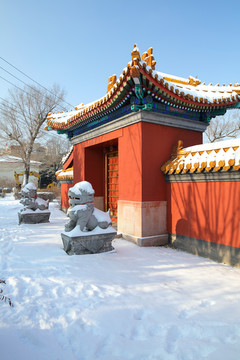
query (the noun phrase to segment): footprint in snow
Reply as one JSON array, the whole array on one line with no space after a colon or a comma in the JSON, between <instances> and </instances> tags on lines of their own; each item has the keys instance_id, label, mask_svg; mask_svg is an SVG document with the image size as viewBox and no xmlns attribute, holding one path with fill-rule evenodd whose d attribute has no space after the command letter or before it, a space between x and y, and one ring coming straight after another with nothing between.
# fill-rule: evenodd
<instances>
[{"instance_id":1,"label":"footprint in snow","mask_svg":"<svg viewBox=\"0 0 240 360\"><path fill-rule=\"evenodd\" d=\"M152 328L149 328L150 324L151 326L150 315L150 310L140 309L133 314L133 318L137 321L136 326L133 327L131 334L131 338L134 340L146 340L149 336L153 336L149 333L152 333Z\"/></svg>"},{"instance_id":2,"label":"footprint in snow","mask_svg":"<svg viewBox=\"0 0 240 360\"><path fill-rule=\"evenodd\" d=\"M146 328L143 324L139 324L139 325L133 328L130 338L133 340L148 340L146 339L150 336L148 336L148 332Z\"/></svg>"},{"instance_id":3,"label":"footprint in snow","mask_svg":"<svg viewBox=\"0 0 240 360\"><path fill-rule=\"evenodd\" d=\"M8 255L13 249L12 243L12 239L4 239L3 243L1 245L0 250L2 255Z\"/></svg>"},{"instance_id":4,"label":"footprint in snow","mask_svg":"<svg viewBox=\"0 0 240 360\"><path fill-rule=\"evenodd\" d=\"M215 301L206 300L202 300L197 304L193 306L183 310L180 312L179 317L181 319L187 319L192 316L193 316L207 308L211 306L215 305Z\"/></svg>"},{"instance_id":5,"label":"footprint in snow","mask_svg":"<svg viewBox=\"0 0 240 360\"><path fill-rule=\"evenodd\" d=\"M133 316L135 320L143 320L147 318L148 316L149 318L150 312L150 311L143 309L138 309L140 310L135 311L133 315Z\"/></svg>"},{"instance_id":6,"label":"footprint in snow","mask_svg":"<svg viewBox=\"0 0 240 360\"><path fill-rule=\"evenodd\" d=\"M177 346L177 343L181 336L181 332L178 326L174 325L172 326L171 326L167 333L166 340L165 348L166 350L169 354L173 354L176 350Z\"/></svg>"}]
</instances>

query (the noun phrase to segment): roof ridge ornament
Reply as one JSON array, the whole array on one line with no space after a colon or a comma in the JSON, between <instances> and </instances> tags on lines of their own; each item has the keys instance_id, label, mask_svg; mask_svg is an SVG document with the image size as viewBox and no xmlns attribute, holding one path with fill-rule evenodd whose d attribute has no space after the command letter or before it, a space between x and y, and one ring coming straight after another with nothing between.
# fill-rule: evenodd
<instances>
[{"instance_id":1,"label":"roof ridge ornament","mask_svg":"<svg viewBox=\"0 0 240 360\"><path fill-rule=\"evenodd\" d=\"M190 75L189 78L189 85L196 86L201 84L201 82L198 78L197 80L197 77L194 77Z\"/></svg>"},{"instance_id":2,"label":"roof ridge ornament","mask_svg":"<svg viewBox=\"0 0 240 360\"><path fill-rule=\"evenodd\" d=\"M183 149L183 142L182 140L178 140L176 145L173 146L172 150L171 157L175 157L181 154Z\"/></svg>"},{"instance_id":3,"label":"roof ridge ornament","mask_svg":"<svg viewBox=\"0 0 240 360\"><path fill-rule=\"evenodd\" d=\"M112 76L108 78L108 82L107 93L112 89L115 84L117 80L117 78L115 74L113 75Z\"/></svg>"},{"instance_id":4,"label":"roof ridge ornament","mask_svg":"<svg viewBox=\"0 0 240 360\"><path fill-rule=\"evenodd\" d=\"M136 44L135 43L132 52L131 51L132 63L130 65L130 74L133 78L135 83L139 84L140 83L138 77L139 79L140 72L139 74L138 66L139 62L141 59L139 50Z\"/></svg>"},{"instance_id":5,"label":"roof ridge ornament","mask_svg":"<svg viewBox=\"0 0 240 360\"><path fill-rule=\"evenodd\" d=\"M153 69L151 70L155 70L155 68L156 62L153 55L153 49L151 46L147 51L142 54L142 59L145 63L146 61L147 66L149 66Z\"/></svg>"},{"instance_id":6,"label":"roof ridge ornament","mask_svg":"<svg viewBox=\"0 0 240 360\"><path fill-rule=\"evenodd\" d=\"M133 65L138 65L138 63L141 59L139 50L136 44L134 44L133 51L132 49L131 55L133 63Z\"/></svg>"}]
</instances>

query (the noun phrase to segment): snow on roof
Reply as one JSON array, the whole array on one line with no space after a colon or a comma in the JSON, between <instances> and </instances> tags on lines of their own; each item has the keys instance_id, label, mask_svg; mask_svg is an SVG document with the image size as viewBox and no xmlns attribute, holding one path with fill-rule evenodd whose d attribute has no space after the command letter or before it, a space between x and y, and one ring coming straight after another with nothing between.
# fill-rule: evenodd
<instances>
[{"instance_id":1,"label":"snow on roof","mask_svg":"<svg viewBox=\"0 0 240 360\"><path fill-rule=\"evenodd\" d=\"M211 143L208 143L191 146L184 149L186 151L192 151L190 152L198 151L215 150L223 148L233 147L240 146L240 138L236 138L238 139L233 139L220 141Z\"/></svg>"},{"instance_id":2,"label":"snow on roof","mask_svg":"<svg viewBox=\"0 0 240 360\"><path fill-rule=\"evenodd\" d=\"M67 154L62 157L62 161L61 161L63 165L66 161L67 161L73 150L73 146L71 146Z\"/></svg>"},{"instance_id":3,"label":"snow on roof","mask_svg":"<svg viewBox=\"0 0 240 360\"><path fill-rule=\"evenodd\" d=\"M210 170L217 171L221 170L223 171L227 171L231 169L236 170L240 170L240 139L236 139L232 140L228 140L219 142L203 144L184 148L179 147L173 155L171 159L164 164L161 169L165 174L175 174L200 172L204 171L209 172Z\"/></svg>"},{"instance_id":4,"label":"snow on roof","mask_svg":"<svg viewBox=\"0 0 240 360\"><path fill-rule=\"evenodd\" d=\"M169 81L175 81L173 82L179 81L188 83L189 82L188 79L183 78L181 77L175 76L161 72L158 71L157 74L160 74L158 75L165 79L169 79Z\"/></svg>"},{"instance_id":5,"label":"snow on roof","mask_svg":"<svg viewBox=\"0 0 240 360\"><path fill-rule=\"evenodd\" d=\"M118 79L109 78L110 84L107 94L97 100L85 105L81 104L75 107L75 110L54 114L48 113L47 123L48 127L54 129L68 128L73 125L76 126L76 122L81 121L94 115L98 115L109 109L113 110L115 105L118 106L118 97L122 92L123 88L128 82L131 77L135 83L140 83L139 77L141 72L142 77L148 77L149 81L155 84L155 88L166 95L166 91L171 99L179 98L185 107L197 107L203 111L202 106L207 112L210 105L212 108L220 106L227 107L240 101L240 85L236 82L233 87L232 84L219 86L219 84L212 86L212 84L206 85L193 76L189 76L188 79L160 72L155 70L155 66L156 62L152 54L152 48L143 54L141 59L138 47L134 44L134 48L131 54L132 60L123 71Z\"/></svg>"},{"instance_id":6,"label":"snow on roof","mask_svg":"<svg viewBox=\"0 0 240 360\"><path fill-rule=\"evenodd\" d=\"M62 170L64 169L59 170L55 173L57 180L73 179L73 168L69 168L65 170Z\"/></svg>"},{"instance_id":7,"label":"snow on roof","mask_svg":"<svg viewBox=\"0 0 240 360\"><path fill-rule=\"evenodd\" d=\"M14 156L8 155L1 155L0 158L0 162L13 163L23 163L23 162L22 158ZM41 162L36 161L32 160L30 161L31 165L41 165Z\"/></svg>"},{"instance_id":8,"label":"snow on roof","mask_svg":"<svg viewBox=\"0 0 240 360\"><path fill-rule=\"evenodd\" d=\"M240 86L234 86L230 85L226 86L225 85L219 86L219 84L212 86L212 84L207 85L203 83L198 79L191 76L187 79L182 78L175 76L159 72L155 72L161 80L162 78L165 83L168 83L168 87L176 94L178 95L182 93L182 96L189 96L195 100L199 102L207 101L207 103L220 103L225 99L231 102L238 99L238 95L240 90Z\"/></svg>"},{"instance_id":9,"label":"snow on roof","mask_svg":"<svg viewBox=\"0 0 240 360\"><path fill-rule=\"evenodd\" d=\"M75 107L75 110L73 110L65 112L49 114L47 119L56 122L60 122L60 123L64 120L65 123L69 123L69 122L82 114L87 110L89 109L94 105L101 102L105 99L105 96L95 101L89 103L85 105L81 104L80 108L79 105Z\"/></svg>"}]
</instances>

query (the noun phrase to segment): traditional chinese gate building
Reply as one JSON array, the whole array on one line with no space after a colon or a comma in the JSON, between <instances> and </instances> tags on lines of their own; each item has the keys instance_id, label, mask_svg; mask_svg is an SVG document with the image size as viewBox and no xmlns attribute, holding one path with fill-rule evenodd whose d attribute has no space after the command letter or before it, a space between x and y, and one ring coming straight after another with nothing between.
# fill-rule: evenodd
<instances>
[{"instance_id":1,"label":"traditional chinese gate building","mask_svg":"<svg viewBox=\"0 0 240 360\"><path fill-rule=\"evenodd\" d=\"M185 147L202 144L202 135L212 117L225 114L227 109L238 108L240 99L240 84L218 86L206 85L197 79L190 76L186 79L162 73L155 70L156 63L151 48L141 56L138 49L135 45L131 55L131 60L127 65L118 79L115 75L110 77L106 95L98 100L86 105L80 104L75 109L65 113L49 114L47 122L48 130L55 130L59 133L66 133L71 140L73 147L71 158L68 162L69 167L65 164L65 173L73 166L73 183L85 180L90 181L95 190L96 206L106 210L110 207L112 219L117 225L124 238L131 240L142 246L163 244L167 242L170 231L167 227L168 186L161 168L177 150L177 142L181 139ZM70 184L64 184L62 196L62 206L67 207L66 190ZM65 182L72 181L66 178Z\"/></svg>"}]
</instances>

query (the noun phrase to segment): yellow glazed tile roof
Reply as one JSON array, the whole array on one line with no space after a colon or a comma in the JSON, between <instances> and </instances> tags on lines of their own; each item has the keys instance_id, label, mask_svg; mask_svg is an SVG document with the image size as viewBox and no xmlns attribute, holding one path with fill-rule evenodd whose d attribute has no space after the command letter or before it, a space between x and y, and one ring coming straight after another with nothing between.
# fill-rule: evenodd
<instances>
[{"instance_id":1,"label":"yellow glazed tile roof","mask_svg":"<svg viewBox=\"0 0 240 360\"><path fill-rule=\"evenodd\" d=\"M169 104L178 107L194 111L211 111L215 109L231 107L240 101L240 86L238 83L226 85L215 85L202 83L199 79L189 76L187 79L163 73L155 70L156 64L151 47L141 57L139 50L135 44L131 56L132 60L127 65L117 80L116 75L109 77L107 92L103 97L86 105L81 104L75 107L75 109L68 112L56 113L49 113L47 119L47 125L46 129L65 130L76 127L80 123L93 117L97 117L102 114L106 114L113 111L123 104L127 97L129 98L129 84L134 84L130 86L138 85L140 76L147 81L149 88L145 90L149 90L153 96L160 97L163 95Z\"/></svg>"},{"instance_id":2,"label":"yellow glazed tile roof","mask_svg":"<svg viewBox=\"0 0 240 360\"><path fill-rule=\"evenodd\" d=\"M57 180L72 180L73 178L73 168L69 168L65 170L62 169L58 171L55 173Z\"/></svg>"},{"instance_id":3,"label":"yellow glazed tile roof","mask_svg":"<svg viewBox=\"0 0 240 360\"><path fill-rule=\"evenodd\" d=\"M223 171L228 171L231 169L236 170L240 170L240 139L236 139L234 140L230 140L193 146L185 148L182 147L182 142L180 141L178 142L178 146L174 149L170 160L165 163L161 168L164 174L168 174L169 175L174 174L193 173L214 171L216 172L220 170Z\"/></svg>"}]
</instances>

